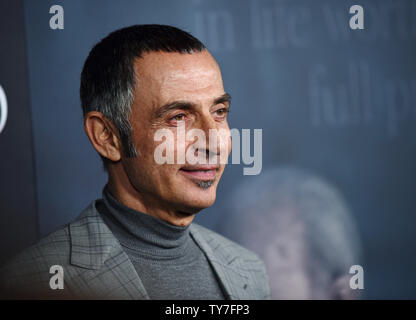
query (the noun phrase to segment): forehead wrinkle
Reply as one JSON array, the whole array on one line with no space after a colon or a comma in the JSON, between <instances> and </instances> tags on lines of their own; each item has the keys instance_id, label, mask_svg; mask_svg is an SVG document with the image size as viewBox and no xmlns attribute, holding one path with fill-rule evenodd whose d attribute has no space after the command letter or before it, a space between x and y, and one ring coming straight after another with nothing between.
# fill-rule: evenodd
<instances>
[{"instance_id":1,"label":"forehead wrinkle","mask_svg":"<svg viewBox=\"0 0 416 320\"><path fill-rule=\"evenodd\" d=\"M181 70L174 72L151 72L144 82L143 79L143 75L136 74L136 87L140 93L148 94L165 102L169 102L165 100L189 100L183 95L207 95L219 88L223 91L222 84L222 80L220 76L216 74L215 70L199 69L192 70L184 72Z\"/></svg>"},{"instance_id":2,"label":"forehead wrinkle","mask_svg":"<svg viewBox=\"0 0 416 320\"><path fill-rule=\"evenodd\" d=\"M188 78L192 75L196 77L203 75L198 73L209 71L221 73L218 65L214 58L207 52L201 52L189 54L158 52L154 52L143 55L141 58L136 58L135 63L136 70L143 75L156 79L166 73L166 71L179 75L179 71Z\"/></svg>"},{"instance_id":3,"label":"forehead wrinkle","mask_svg":"<svg viewBox=\"0 0 416 320\"><path fill-rule=\"evenodd\" d=\"M167 103L175 101L188 101L194 104L203 104L207 101L211 102L211 100L224 92L223 84L219 67L215 60L207 53L186 54L172 53L152 53L144 55L135 61L136 93L141 98L149 104L151 100L151 106L148 110L154 110Z\"/></svg>"},{"instance_id":4,"label":"forehead wrinkle","mask_svg":"<svg viewBox=\"0 0 416 320\"><path fill-rule=\"evenodd\" d=\"M207 103L212 104L213 99L214 99L221 95L224 91L221 80L214 79L206 81L198 79L198 73L195 73L195 78L188 79L185 74L177 75L179 74L173 75L167 78L165 83L158 88L160 100L163 104L170 103L176 101L186 102L195 106L207 104Z\"/></svg>"},{"instance_id":5,"label":"forehead wrinkle","mask_svg":"<svg viewBox=\"0 0 416 320\"><path fill-rule=\"evenodd\" d=\"M222 80L220 76L215 70L211 70L204 68L193 68L195 69L182 70L176 71L178 72L168 74L163 80L161 87L167 90L173 91L177 91L179 89L184 92L190 93L203 92L207 92L222 86Z\"/></svg>"}]
</instances>

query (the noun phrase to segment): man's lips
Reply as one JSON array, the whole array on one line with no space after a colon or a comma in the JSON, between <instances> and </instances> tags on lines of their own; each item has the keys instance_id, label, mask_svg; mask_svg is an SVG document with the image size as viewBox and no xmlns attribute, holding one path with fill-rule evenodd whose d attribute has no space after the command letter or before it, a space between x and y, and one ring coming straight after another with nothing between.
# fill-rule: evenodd
<instances>
[{"instance_id":1,"label":"man's lips","mask_svg":"<svg viewBox=\"0 0 416 320\"><path fill-rule=\"evenodd\" d=\"M182 168L181 167L180 172L183 174L189 177L194 179L205 180L211 180L215 179L216 175L216 173L219 167L217 166L186 166Z\"/></svg>"}]
</instances>

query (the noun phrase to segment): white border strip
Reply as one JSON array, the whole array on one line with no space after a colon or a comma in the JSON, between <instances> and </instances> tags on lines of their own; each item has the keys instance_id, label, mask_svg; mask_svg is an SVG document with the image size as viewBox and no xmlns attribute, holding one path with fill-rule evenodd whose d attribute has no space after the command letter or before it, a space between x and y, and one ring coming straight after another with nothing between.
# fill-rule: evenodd
<instances>
[{"instance_id":1,"label":"white border strip","mask_svg":"<svg viewBox=\"0 0 416 320\"><path fill-rule=\"evenodd\" d=\"M1 85L0 86L0 107L1 111L0 124L0 133L2 132L5 126L7 118L8 108L6 95Z\"/></svg>"}]
</instances>

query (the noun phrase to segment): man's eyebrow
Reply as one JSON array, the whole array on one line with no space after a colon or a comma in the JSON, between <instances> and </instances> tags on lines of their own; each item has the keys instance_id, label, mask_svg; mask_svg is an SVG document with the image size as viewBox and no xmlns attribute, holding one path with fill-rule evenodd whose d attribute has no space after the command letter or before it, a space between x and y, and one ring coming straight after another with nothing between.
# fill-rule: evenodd
<instances>
[{"instance_id":1,"label":"man's eyebrow","mask_svg":"<svg viewBox=\"0 0 416 320\"><path fill-rule=\"evenodd\" d=\"M214 105L220 104L223 103L227 103L227 101L230 105L231 101L231 95L227 93L224 93L223 95L215 99L214 100Z\"/></svg>"},{"instance_id":2,"label":"man's eyebrow","mask_svg":"<svg viewBox=\"0 0 416 320\"><path fill-rule=\"evenodd\" d=\"M163 117L165 114L172 110L178 109L189 110L193 109L194 108L194 104L190 102L186 101L175 101L166 104L159 108L156 112L156 117L159 118ZM213 101L213 105L215 105L223 103L229 103L231 102L231 98L230 94L226 93L225 93L219 97L214 99Z\"/></svg>"},{"instance_id":3,"label":"man's eyebrow","mask_svg":"<svg viewBox=\"0 0 416 320\"><path fill-rule=\"evenodd\" d=\"M175 102L168 103L159 108L156 113L156 117L160 118L161 117L167 113L172 110L179 109L189 110L193 108L193 104L189 102L185 101L173 101Z\"/></svg>"}]
</instances>

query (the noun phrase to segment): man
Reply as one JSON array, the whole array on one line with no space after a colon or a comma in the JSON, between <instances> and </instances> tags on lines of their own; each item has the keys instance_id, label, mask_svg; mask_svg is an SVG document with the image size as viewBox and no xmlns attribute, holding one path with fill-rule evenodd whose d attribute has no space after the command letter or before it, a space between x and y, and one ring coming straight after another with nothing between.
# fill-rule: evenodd
<instances>
[{"instance_id":1,"label":"man","mask_svg":"<svg viewBox=\"0 0 416 320\"><path fill-rule=\"evenodd\" d=\"M197 129L209 136L210 132L229 132L227 114L230 104L230 97L224 90L219 66L201 42L186 32L170 26L154 25L137 25L113 32L96 45L90 52L82 71L80 93L84 116L85 131L93 146L103 160L108 174L108 182L103 191L103 198L92 202L76 220L45 238L16 257L1 270L4 297L42 298L131 299L267 299L269 295L268 281L263 262L253 253L213 232L193 223L195 214L214 203L218 184L225 166L218 158L223 153L230 154L230 144L212 144L179 139L179 129L187 131ZM175 142L169 146L174 149L175 159L179 159L181 150L207 161L163 163L156 161L155 151L161 143L157 136L162 130L172 132ZM59 271L56 275L50 272L52 266ZM63 285L58 278L62 275Z\"/></svg>"},{"instance_id":2,"label":"man","mask_svg":"<svg viewBox=\"0 0 416 320\"><path fill-rule=\"evenodd\" d=\"M234 240L259 254L265 262L269 275L272 299L355 299L360 297L360 290L350 289L350 280L353 275L349 273L351 265L361 264L361 249L358 232L351 213L342 196L336 188L320 177L299 168L283 166L264 170L262 175L243 183L233 190L228 199L226 212L230 212L221 223L220 231Z\"/></svg>"}]
</instances>

